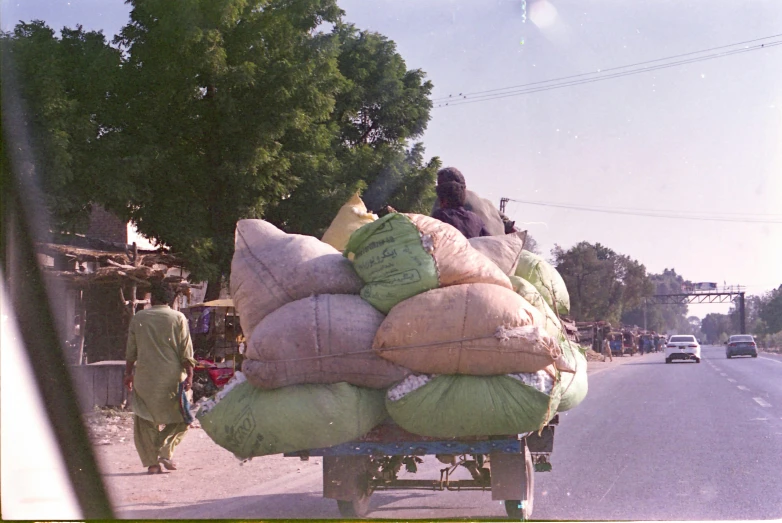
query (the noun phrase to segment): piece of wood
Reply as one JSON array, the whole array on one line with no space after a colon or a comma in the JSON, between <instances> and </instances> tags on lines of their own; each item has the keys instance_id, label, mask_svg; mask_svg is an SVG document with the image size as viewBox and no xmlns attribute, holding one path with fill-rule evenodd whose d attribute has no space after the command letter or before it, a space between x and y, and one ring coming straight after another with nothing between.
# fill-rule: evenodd
<instances>
[{"instance_id":1,"label":"piece of wood","mask_svg":"<svg viewBox=\"0 0 782 523\"><path fill-rule=\"evenodd\" d=\"M80 308L80 320L79 343L77 365L83 365L84 361L84 347L86 335L86 318L87 310L83 292L83 290L79 290Z\"/></svg>"},{"instance_id":2,"label":"piece of wood","mask_svg":"<svg viewBox=\"0 0 782 523\"><path fill-rule=\"evenodd\" d=\"M107 265L108 264L119 268L132 270L136 268L135 267L131 265L121 264L109 259L106 260Z\"/></svg>"}]
</instances>

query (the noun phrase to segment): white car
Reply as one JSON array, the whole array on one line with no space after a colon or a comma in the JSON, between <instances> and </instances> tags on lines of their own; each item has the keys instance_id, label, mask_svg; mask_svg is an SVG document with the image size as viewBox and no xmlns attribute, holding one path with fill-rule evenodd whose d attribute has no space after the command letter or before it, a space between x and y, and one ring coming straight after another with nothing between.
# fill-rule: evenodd
<instances>
[{"instance_id":1,"label":"white car","mask_svg":"<svg viewBox=\"0 0 782 523\"><path fill-rule=\"evenodd\" d=\"M665 354L666 358L664 362L669 363L676 359L693 360L697 363L700 363L701 357L701 349L700 345L694 336L690 335L672 335L669 339L666 345Z\"/></svg>"}]
</instances>

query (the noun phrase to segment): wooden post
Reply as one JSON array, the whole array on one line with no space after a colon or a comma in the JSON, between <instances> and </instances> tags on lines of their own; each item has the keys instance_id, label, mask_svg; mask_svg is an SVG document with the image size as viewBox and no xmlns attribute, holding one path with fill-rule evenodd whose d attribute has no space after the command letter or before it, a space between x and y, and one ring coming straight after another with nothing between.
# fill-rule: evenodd
<instances>
[{"instance_id":1,"label":"wooden post","mask_svg":"<svg viewBox=\"0 0 782 523\"><path fill-rule=\"evenodd\" d=\"M137 283L133 281L131 289L131 298L130 302L131 312L131 316L134 316L136 311L135 311L137 303Z\"/></svg>"},{"instance_id":2,"label":"wooden post","mask_svg":"<svg viewBox=\"0 0 782 523\"><path fill-rule=\"evenodd\" d=\"M78 361L78 365L82 365L84 362L84 348L86 333L86 318L87 308L84 300L83 289L81 289L79 294L80 310L80 327L79 338Z\"/></svg>"}]
</instances>

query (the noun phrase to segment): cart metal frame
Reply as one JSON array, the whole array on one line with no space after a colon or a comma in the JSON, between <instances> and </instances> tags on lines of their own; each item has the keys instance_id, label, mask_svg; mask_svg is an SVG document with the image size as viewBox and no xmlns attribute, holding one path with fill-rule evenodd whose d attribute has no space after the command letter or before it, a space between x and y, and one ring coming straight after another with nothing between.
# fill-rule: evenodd
<instances>
[{"instance_id":1,"label":"cart metal frame","mask_svg":"<svg viewBox=\"0 0 782 523\"><path fill-rule=\"evenodd\" d=\"M370 510L369 501L373 491L396 490L464 491L469 490L491 491L492 499L504 501L507 515L515 520L526 520L531 517L534 500L534 471L551 471L550 455L553 450L554 431L559 419L556 415L550 423L538 432L515 435L449 439L425 437L409 433L391 422L383 423L361 438L347 443L331 447L288 453L284 456L307 460L312 456L323 456L323 497L337 500L340 515L350 518L366 516ZM397 474L402 462L397 460L397 471L380 468L380 461L390 457L426 456L433 455L449 466L440 470L439 479L398 479ZM470 473L473 479L451 479L458 467L465 467Z\"/></svg>"}]
</instances>

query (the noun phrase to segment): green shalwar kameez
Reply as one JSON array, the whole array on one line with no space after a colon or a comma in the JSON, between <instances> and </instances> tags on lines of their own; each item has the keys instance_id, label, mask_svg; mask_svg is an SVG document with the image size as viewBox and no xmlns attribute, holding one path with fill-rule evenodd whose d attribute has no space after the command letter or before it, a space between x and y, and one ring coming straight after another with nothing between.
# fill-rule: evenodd
<instances>
[{"instance_id":1,"label":"green shalwar kameez","mask_svg":"<svg viewBox=\"0 0 782 523\"><path fill-rule=\"evenodd\" d=\"M150 467L158 464L159 458L171 459L175 447L181 442L188 427L179 409L178 386L186 377L185 365L188 361L194 367L193 349L187 321L183 314L165 305L155 305L136 314L131 321L126 352L126 361L135 363L133 387L134 433L135 444L144 467ZM159 431L159 425L165 425L163 430Z\"/></svg>"}]
</instances>

